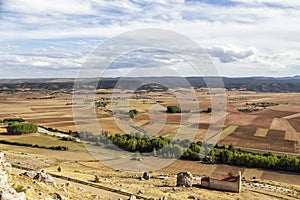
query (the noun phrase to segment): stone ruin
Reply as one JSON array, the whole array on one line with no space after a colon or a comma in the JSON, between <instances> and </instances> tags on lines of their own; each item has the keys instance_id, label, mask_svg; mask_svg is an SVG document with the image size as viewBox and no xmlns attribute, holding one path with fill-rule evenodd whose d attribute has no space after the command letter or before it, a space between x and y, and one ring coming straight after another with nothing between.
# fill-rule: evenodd
<instances>
[{"instance_id":1,"label":"stone ruin","mask_svg":"<svg viewBox=\"0 0 300 200\"><path fill-rule=\"evenodd\" d=\"M193 176L190 172L186 171L187 172L181 172L177 174L177 185L175 185L179 187L181 186L188 187L192 187L193 181Z\"/></svg>"},{"instance_id":2,"label":"stone ruin","mask_svg":"<svg viewBox=\"0 0 300 200\"><path fill-rule=\"evenodd\" d=\"M24 192L22 192L18 193L14 188L13 189L10 183L8 183L8 174L11 173L11 166L10 164L5 162L4 157L4 153L2 152L0 152L0 200L26 200L26 197Z\"/></svg>"}]
</instances>

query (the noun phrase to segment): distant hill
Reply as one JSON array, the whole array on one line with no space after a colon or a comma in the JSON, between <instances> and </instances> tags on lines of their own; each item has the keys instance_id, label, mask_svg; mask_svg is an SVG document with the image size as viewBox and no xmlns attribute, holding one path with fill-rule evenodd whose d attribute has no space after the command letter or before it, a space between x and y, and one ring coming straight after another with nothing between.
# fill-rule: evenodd
<instances>
[{"instance_id":1,"label":"distant hill","mask_svg":"<svg viewBox=\"0 0 300 200\"><path fill-rule=\"evenodd\" d=\"M141 86L145 89L147 88L147 84L159 84L168 88L190 87L188 86L197 87L207 87L206 82L209 82L212 87L214 87L213 83L219 80L217 77L188 77L184 78L180 77L144 77L140 78L136 77L128 77L124 78L103 78L98 82L97 78L81 79L79 81L81 87L88 87L96 84L98 89L111 89L117 87L124 89L135 89ZM263 92L300 92L300 76L296 76L292 77L282 77L278 78L270 77L246 77L234 78L222 77L225 88L229 90L234 89L245 89L250 91ZM72 90L73 88L74 79L60 79L51 78L47 79L4 79L0 80L0 91L27 89L36 90L44 89L45 90ZM120 79L122 84L117 84Z\"/></svg>"}]
</instances>

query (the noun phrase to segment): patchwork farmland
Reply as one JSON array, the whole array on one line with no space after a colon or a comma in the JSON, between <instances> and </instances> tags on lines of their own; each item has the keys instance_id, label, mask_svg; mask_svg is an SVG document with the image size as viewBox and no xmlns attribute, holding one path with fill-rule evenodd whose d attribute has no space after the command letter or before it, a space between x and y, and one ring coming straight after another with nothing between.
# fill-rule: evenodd
<instances>
[{"instance_id":1,"label":"patchwork farmland","mask_svg":"<svg viewBox=\"0 0 300 200\"><path fill-rule=\"evenodd\" d=\"M196 178L218 174L226 175L230 172L237 174L240 170L245 180L262 179L276 185L288 184L286 187L296 191L299 184L299 174L293 173L220 164L208 164L199 162L183 160L177 160L168 166L151 173L155 177L149 182L142 182L131 173L117 171L96 160L93 153L99 153L99 148L93 145L60 140L62 139L39 133L34 133L26 135L7 135L5 124L0 124L0 139L12 142L18 142L43 146L67 146L69 151L55 151L42 148L23 147L5 144L1 144L1 148L7 155L9 162L19 165L37 169L42 168L52 173L85 181L91 181L96 173L100 177L106 177L100 180L102 185L120 190L124 188L128 191L136 194L140 191L145 191L144 196L160 197L166 194L171 195L175 192L171 189L175 184L175 176L178 171L191 171ZM237 147L254 152L281 154L299 155L300 117L300 96L296 93L259 93L243 91L227 91L226 117L218 141L219 146L233 144ZM22 118L29 122L64 131L76 130L71 106L82 106L73 104L71 92L60 92L50 95L45 95L41 92L28 92L0 93L0 120L8 118ZM160 91L139 94L128 100L129 109L136 109L138 112L132 120L131 126L141 128L148 131L151 136L160 136L170 139L176 138L178 130L181 126L181 120L187 120L190 129L196 130L194 141L203 141L206 136L212 118L210 112L201 112L199 118L189 118L183 113L170 114L165 112L168 106L180 105L174 97L171 90L166 92ZM95 102L87 102L91 105L95 105L95 113L100 126L111 134L124 133L124 129L119 126L112 113L112 90L102 90L97 91ZM248 199L254 195L259 199L268 197L272 198L273 193L259 194L245 189L239 194L232 194L196 188L190 190L179 189L176 193L176 197L180 199L188 198L191 192L195 195L210 199L212 195L219 196L223 199L230 199L234 198ZM200 111L204 111L211 107L211 97L206 89L198 89L196 93ZM92 130L95 126L87 120L82 120L81 124ZM159 129L151 129L151 123L164 123ZM151 159L143 158L149 167L154 163ZM153 110L163 118L153 118ZM121 161L115 160L108 160L112 163L116 163L121 167ZM62 168L62 172L57 172L58 167ZM271 105L273 106L260 107L260 105ZM160 177L169 177L161 181ZM188 131L183 135L188 137Z\"/></svg>"},{"instance_id":2,"label":"patchwork farmland","mask_svg":"<svg viewBox=\"0 0 300 200\"><path fill-rule=\"evenodd\" d=\"M299 109L300 96L296 93L258 93L243 91L228 91L226 114L224 129L219 138L219 144L228 145L232 143L238 147L248 148L266 151L274 151L290 153L299 153L300 120ZM24 119L29 122L66 131L76 129L72 113L72 95L64 93L55 93L52 98L43 98L43 94L32 92L21 92L23 93L9 94L1 93L0 99L1 103L0 114L0 119L11 117L19 117ZM170 105L178 105L178 101L173 96L170 91L165 92L152 92L137 96L129 100L130 109L137 109L139 113L133 120L136 125L147 130L151 121L151 117L148 112L153 106L159 104L163 109ZM101 128L113 134L123 132L114 119L112 114L106 111L111 109L111 104L112 90L100 90L96 96L96 100L105 99L108 103L105 109L99 107L96 112ZM166 114L166 120L165 124L158 132L156 136L163 136L172 139L176 134L179 127L182 114ZM204 139L211 119L210 113L201 113L199 124L191 122L191 126L199 130L194 140ZM204 110L210 107L210 97L206 90L197 90L197 94L200 110ZM238 110L241 108L251 110L254 105L262 102L268 102L275 105L267 107L259 107L258 111L249 112L245 113ZM88 127L93 125L84 121Z\"/></svg>"}]
</instances>

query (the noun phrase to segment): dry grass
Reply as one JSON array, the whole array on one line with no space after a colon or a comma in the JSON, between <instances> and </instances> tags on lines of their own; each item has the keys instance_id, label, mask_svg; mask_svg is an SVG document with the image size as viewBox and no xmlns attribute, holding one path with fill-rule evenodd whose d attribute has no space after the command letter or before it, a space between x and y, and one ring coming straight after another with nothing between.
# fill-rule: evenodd
<instances>
[{"instance_id":1,"label":"dry grass","mask_svg":"<svg viewBox=\"0 0 300 200\"><path fill-rule=\"evenodd\" d=\"M186 199L190 196L195 196L200 199L271 199L269 196L255 193L244 189L241 193L230 193L219 191L209 190L202 188L179 188L175 192L173 188L176 184L176 173L182 171L191 171L196 178L203 175L222 174L227 174L230 170L236 175L238 171L242 171L242 176L251 178L254 176L257 178L265 178L272 181L278 177L282 182L300 185L298 175L283 174L279 172L272 172L260 170L248 169L223 165L202 164L198 162L177 160L167 167L150 173L152 177L150 181L142 181L138 179L142 175L143 171L139 172L124 172L114 170L98 162L83 161L75 162L69 157L64 157L65 159L61 161L61 155L58 155L57 158L45 155L38 155L31 153L25 153L21 154L16 152L6 151L7 158L10 162L14 163L18 162L24 164L25 160L33 160L41 165L48 172L54 173L85 181L90 181L94 179L94 173L100 177L100 184L112 188L129 192L136 194L141 191L143 196L152 197L156 199L165 196L169 199ZM12 178L12 181L19 185L31 185L31 189L26 190L28 199L42 199L51 197L54 192L64 195L68 199L92 199L91 193L100 195L101 199L119 199L112 194L108 194L100 190L86 190L89 192L80 192L77 187L86 187L84 186L71 183L72 187L64 187L65 191L61 190L62 186L54 187L50 186L46 186L37 182L35 184L31 179L25 178ZM200 184L199 179L195 179L193 184ZM62 170L60 173L56 171L59 165ZM37 194L42 191L42 195ZM166 177L161 179L158 177Z\"/></svg>"},{"instance_id":2,"label":"dry grass","mask_svg":"<svg viewBox=\"0 0 300 200\"><path fill-rule=\"evenodd\" d=\"M266 137L267 133L268 133L268 129L261 128L257 128L257 130L255 134L254 135L254 136L265 137Z\"/></svg>"},{"instance_id":3,"label":"dry grass","mask_svg":"<svg viewBox=\"0 0 300 200\"><path fill-rule=\"evenodd\" d=\"M288 121L294 129L298 132L300 132L300 119L288 119Z\"/></svg>"},{"instance_id":4,"label":"dry grass","mask_svg":"<svg viewBox=\"0 0 300 200\"><path fill-rule=\"evenodd\" d=\"M87 200L91 200L95 199L95 197L91 192L85 191L80 191L77 186L76 188L74 185L70 186L57 186L47 185L40 182L34 181L31 179L27 177L20 177L15 175L11 175L10 182L14 183L16 188L17 187L22 187L25 189L26 199L31 200L36 200L40 199L53 198L54 193L57 193L61 195L66 199L74 199L83 198ZM100 197L99 199L108 199L107 195L106 198L104 197Z\"/></svg>"},{"instance_id":5,"label":"dry grass","mask_svg":"<svg viewBox=\"0 0 300 200\"><path fill-rule=\"evenodd\" d=\"M273 118L265 116L260 116L260 115L254 119L249 125L249 126L262 128L269 129L272 123L273 119Z\"/></svg>"},{"instance_id":6,"label":"dry grass","mask_svg":"<svg viewBox=\"0 0 300 200\"><path fill-rule=\"evenodd\" d=\"M247 126L251 124L254 119L255 121L256 116L254 115L245 114L241 113L231 113L227 115L226 118L225 124L239 126Z\"/></svg>"}]
</instances>

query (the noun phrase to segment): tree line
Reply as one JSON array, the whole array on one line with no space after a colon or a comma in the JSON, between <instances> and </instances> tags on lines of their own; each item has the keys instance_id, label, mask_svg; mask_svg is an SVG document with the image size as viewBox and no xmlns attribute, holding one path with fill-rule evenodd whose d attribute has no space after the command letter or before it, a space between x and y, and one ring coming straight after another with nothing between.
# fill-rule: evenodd
<instances>
[{"instance_id":1,"label":"tree line","mask_svg":"<svg viewBox=\"0 0 300 200\"><path fill-rule=\"evenodd\" d=\"M7 119L0 120L0 122L4 123L19 122L25 122L25 120L21 118L5 118Z\"/></svg>"},{"instance_id":2,"label":"tree line","mask_svg":"<svg viewBox=\"0 0 300 200\"><path fill-rule=\"evenodd\" d=\"M104 130L101 134L95 134L87 132L76 132L70 131L66 132L75 137L78 137L82 140L90 142L98 146L104 146L108 148L119 148L131 152L145 153L149 155L167 158L178 158L186 160L199 161L207 161L207 155L210 157L209 160L216 163L258 168L287 171L300 173L300 156L294 157L275 155L268 153L261 154L243 150L239 148L235 148L233 144L227 147L219 145L212 146L211 144L202 143L201 141L195 142L191 142L188 140L179 140L171 141L162 137L155 137L151 138L144 134L137 133L127 134L117 134L113 135Z\"/></svg>"},{"instance_id":3,"label":"tree line","mask_svg":"<svg viewBox=\"0 0 300 200\"><path fill-rule=\"evenodd\" d=\"M145 153L154 156L166 158L178 158L186 160L199 161L207 161L209 155L209 160L216 163L250 167L255 168L260 168L296 172L300 173L300 156L294 157L274 155L270 153L261 154L247 151L236 148L232 145L229 145L228 147L203 143L201 141L195 142L191 142L187 140L179 141L181 140L171 141L162 137L155 137L151 138L147 136L138 133L132 134L119 134L111 135L104 131L102 134L97 135L86 132L79 133L80 139L92 142L96 145L111 148L119 148L131 152Z\"/></svg>"},{"instance_id":4,"label":"tree line","mask_svg":"<svg viewBox=\"0 0 300 200\"><path fill-rule=\"evenodd\" d=\"M68 149L68 147L66 146L44 146L36 144L25 143L17 142L10 141L4 140L0 140L0 143L3 144L13 145L18 146L22 146L36 148L41 148L45 149L56 150L67 151Z\"/></svg>"},{"instance_id":5,"label":"tree line","mask_svg":"<svg viewBox=\"0 0 300 200\"><path fill-rule=\"evenodd\" d=\"M290 157L286 155L282 156L277 156L270 153L261 154L259 153L243 152L239 152L237 149L233 148L229 148L219 152L219 162L225 164L229 164L239 166L244 166L252 168L260 168L276 170L288 171L295 172L300 172L300 156L296 157Z\"/></svg>"}]
</instances>

